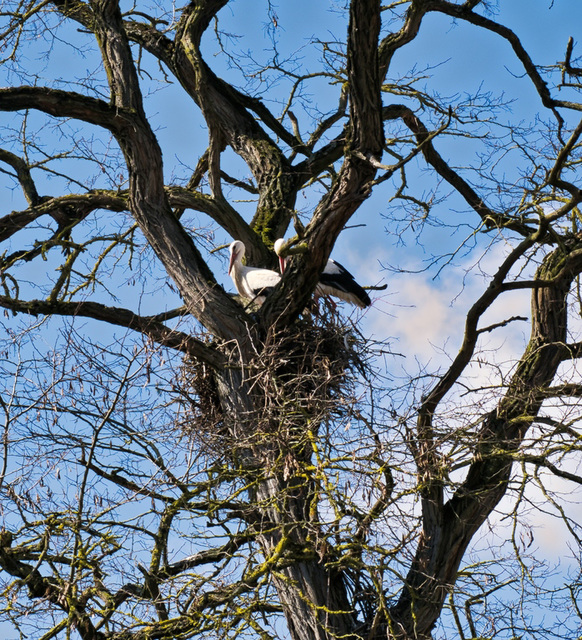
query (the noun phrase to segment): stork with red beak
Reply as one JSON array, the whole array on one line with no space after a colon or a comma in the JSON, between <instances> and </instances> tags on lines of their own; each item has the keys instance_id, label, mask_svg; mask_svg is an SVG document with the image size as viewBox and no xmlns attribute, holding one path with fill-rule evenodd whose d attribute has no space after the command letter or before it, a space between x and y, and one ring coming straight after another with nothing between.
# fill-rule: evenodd
<instances>
[{"instance_id":1,"label":"stork with red beak","mask_svg":"<svg viewBox=\"0 0 582 640\"><path fill-rule=\"evenodd\" d=\"M268 295L280 281L281 276L274 271L243 265L242 260L245 254L245 245L240 240L236 240L229 246L230 256L230 260L228 272L232 279L236 289L241 297L250 299L260 305L262 305Z\"/></svg>"},{"instance_id":2,"label":"stork with red beak","mask_svg":"<svg viewBox=\"0 0 582 640\"><path fill-rule=\"evenodd\" d=\"M338 298L362 308L370 307L371 301L369 295L356 281L352 274L339 263L331 259L329 259L321 275L315 290L316 296L328 295ZM286 259L281 255L281 251L284 244L284 239L278 239L275 243L274 248L279 260L281 273L285 273Z\"/></svg>"}]
</instances>

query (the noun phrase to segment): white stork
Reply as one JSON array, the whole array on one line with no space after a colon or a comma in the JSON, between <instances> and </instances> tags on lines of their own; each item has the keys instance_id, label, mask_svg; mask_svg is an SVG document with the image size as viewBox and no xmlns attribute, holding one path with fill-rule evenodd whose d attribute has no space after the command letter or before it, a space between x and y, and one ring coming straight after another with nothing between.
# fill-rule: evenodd
<instances>
[{"instance_id":1,"label":"white stork","mask_svg":"<svg viewBox=\"0 0 582 640\"><path fill-rule=\"evenodd\" d=\"M371 302L370 298L366 291L356 282L352 274L339 263L329 258L326 266L320 276L320 278L315 290L316 296L320 296L327 295L336 297L362 308L370 306ZM284 243L284 239L281 238L276 241L274 247L276 253L279 258L281 273L285 271L286 259L279 254Z\"/></svg>"},{"instance_id":2,"label":"white stork","mask_svg":"<svg viewBox=\"0 0 582 640\"><path fill-rule=\"evenodd\" d=\"M279 283L281 276L274 271L266 269L246 266L241 263L245 253L245 245L240 240L236 240L229 246L230 256L230 260L228 272L232 279L236 289L241 296L252 300L261 306L266 298L275 286Z\"/></svg>"}]
</instances>

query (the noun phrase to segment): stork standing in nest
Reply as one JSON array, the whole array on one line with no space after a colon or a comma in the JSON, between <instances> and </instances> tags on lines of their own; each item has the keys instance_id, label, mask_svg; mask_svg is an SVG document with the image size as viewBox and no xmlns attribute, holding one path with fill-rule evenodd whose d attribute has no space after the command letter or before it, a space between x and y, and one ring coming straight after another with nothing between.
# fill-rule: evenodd
<instances>
[{"instance_id":1,"label":"stork standing in nest","mask_svg":"<svg viewBox=\"0 0 582 640\"><path fill-rule=\"evenodd\" d=\"M326 295L335 297L362 308L370 307L371 301L369 295L356 281L353 275L344 267L339 263L331 259L329 259L321 275L315 290L315 296L321 296ZM275 243L274 248L279 260L281 273L285 273L286 259L280 254L284 243L284 239L280 238Z\"/></svg>"},{"instance_id":2,"label":"stork standing in nest","mask_svg":"<svg viewBox=\"0 0 582 640\"><path fill-rule=\"evenodd\" d=\"M236 289L241 296L262 305L266 298L280 281L281 276L274 271L243 265L242 260L245 254L245 245L240 240L236 240L229 246L230 256L230 260L228 272L232 279Z\"/></svg>"}]
</instances>

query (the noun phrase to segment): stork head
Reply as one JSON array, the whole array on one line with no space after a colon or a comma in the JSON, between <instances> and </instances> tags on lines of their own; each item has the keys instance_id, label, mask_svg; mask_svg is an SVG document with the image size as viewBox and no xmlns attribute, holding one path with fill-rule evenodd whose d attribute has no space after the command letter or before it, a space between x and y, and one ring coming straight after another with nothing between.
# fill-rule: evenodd
<instances>
[{"instance_id":1,"label":"stork head","mask_svg":"<svg viewBox=\"0 0 582 640\"><path fill-rule=\"evenodd\" d=\"M245 246L240 240L236 240L232 242L229 248L230 254L230 259L228 271L228 275L232 275L232 271L236 262L241 262L243 257L245 253Z\"/></svg>"},{"instance_id":2,"label":"stork head","mask_svg":"<svg viewBox=\"0 0 582 640\"><path fill-rule=\"evenodd\" d=\"M285 241L283 238L280 238L275 241L274 246L274 250L279 259L279 265L281 274L283 274L285 270L286 264L286 258L281 255L280 253Z\"/></svg>"}]
</instances>

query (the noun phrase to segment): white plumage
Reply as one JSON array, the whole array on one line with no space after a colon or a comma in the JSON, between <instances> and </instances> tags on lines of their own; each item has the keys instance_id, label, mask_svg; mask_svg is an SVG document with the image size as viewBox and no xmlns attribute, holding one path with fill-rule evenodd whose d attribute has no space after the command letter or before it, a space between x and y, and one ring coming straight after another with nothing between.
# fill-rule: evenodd
<instances>
[{"instance_id":1,"label":"white plumage","mask_svg":"<svg viewBox=\"0 0 582 640\"><path fill-rule=\"evenodd\" d=\"M339 263L331 259L329 259L321 275L315 290L316 296L329 295L338 298L362 308L370 307L371 301L367 293L355 280L352 274ZM275 243L274 247L275 251L279 258L281 273L284 272L286 260L279 254L284 243L284 239L278 239Z\"/></svg>"},{"instance_id":2,"label":"white plumage","mask_svg":"<svg viewBox=\"0 0 582 640\"><path fill-rule=\"evenodd\" d=\"M241 296L254 301L260 305L265 301L266 297L279 282L282 277L275 272L267 269L252 267L243 265L242 260L245 254L245 246L242 241L237 240L232 242L229 248L230 252L230 260L228 272L232 279L236 289Z\"/></svg>"}]
</instances>

